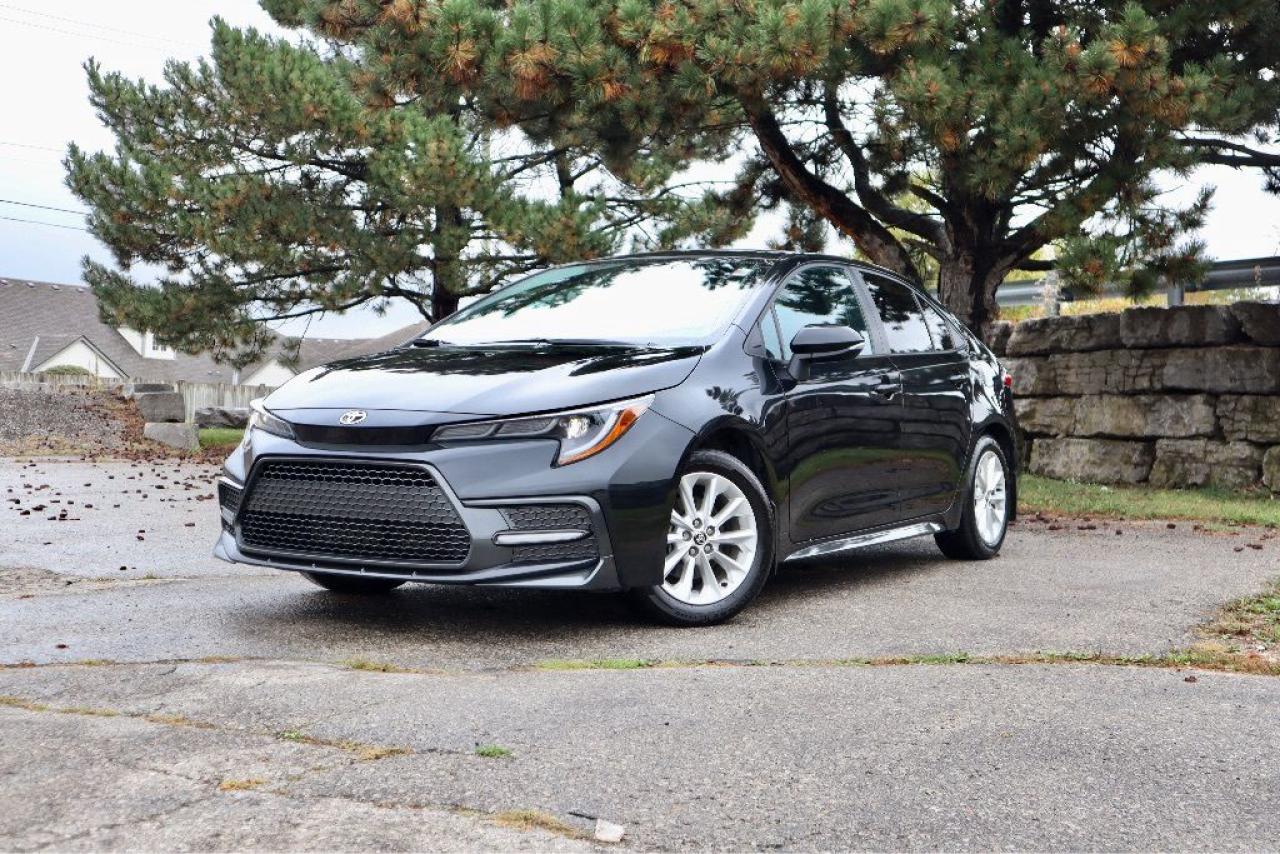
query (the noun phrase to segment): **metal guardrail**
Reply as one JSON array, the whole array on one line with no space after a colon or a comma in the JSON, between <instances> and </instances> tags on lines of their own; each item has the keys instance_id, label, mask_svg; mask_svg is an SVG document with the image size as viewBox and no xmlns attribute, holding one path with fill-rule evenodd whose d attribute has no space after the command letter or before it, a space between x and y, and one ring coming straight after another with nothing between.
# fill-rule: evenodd
<instances>
[{"instance_id":1,"label":"metal guardrail","mask_svg":"<svg viewBox=\"0 0 1280 854\"><path fill-rule=\"evenodd\" d=\"M1266 286L1280 286L1280 256L1264 257L1213 262L1201 282L1173 285L1166 292L1169 306L1182 304L1187 293L1195 292ZM1021 306L1045 303L1043 279L1009 282L1001 285L996 294L997 302L1003 306ZM1058 301L1065 302L1072 301L1070 295L1061 295ZM1119 292L1114 289L1104 289L1104 294L1115 295Z\"/></svg>"}]
</instances>

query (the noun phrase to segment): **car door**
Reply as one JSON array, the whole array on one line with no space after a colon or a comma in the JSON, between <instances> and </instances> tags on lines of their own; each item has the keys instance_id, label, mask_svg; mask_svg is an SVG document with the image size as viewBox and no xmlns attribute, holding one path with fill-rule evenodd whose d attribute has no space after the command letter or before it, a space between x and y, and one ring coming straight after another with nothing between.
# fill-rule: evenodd
<instances>
[{"instance_id":1,"label":"car door","mask_svg":"<svg viewBox=\"0 0 1280 854\"><path fill-rule=\"evenodd\" d=\"M899 474L901 519L912 519L943 512L951 505L962 477L970 442L971 422L969 357L961 334L939 310L905 284L879 274L864 272L861 277L882 323L890 357L901 376L903 413L901 443L905 464Z\"/></svg>"},{"instance_id":2,"label":"car door","mask_svg":"<svg viewBox=\"0 0 1280 854\"><path fill-rule=\"evenodd\" d=\"M793 272L775 298L772 309L783 363L792 356L788 344L801 328L815 324L846 325L863 334L867 342L861 352L810 361L787 391L787 464L789 480L789 522L792 542L824 539L889 524L898 518L896 472L903 462L900 441L903 408L896 368L866 320L867 311L846 268L832 264L809 264Z\"/></svg>"}]
</instances>

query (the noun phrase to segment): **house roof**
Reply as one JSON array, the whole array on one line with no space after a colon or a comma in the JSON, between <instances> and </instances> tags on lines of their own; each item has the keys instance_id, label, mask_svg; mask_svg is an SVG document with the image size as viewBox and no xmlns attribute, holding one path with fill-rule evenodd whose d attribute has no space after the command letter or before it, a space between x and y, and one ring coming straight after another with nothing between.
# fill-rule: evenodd
<instances>
[{"instance_id":1,"label":"house roof","mask_svg":"<svg viewBox=\"0 0 1280 854\"><path fill-rule=\"evenodd\" d=\"M82 285L61 284L0 277L0 371L17 371L33 369L82 337L126 377L159 381L232 382L233 367L215 362L208 354L189 355L179 352L171 359L143 358L117 330L99 320L96 300L90 289ZM298 371L333 361L387 350L420 335L429 324L424 321L373 339L304 338L299 348ZM272 359L279 357L284 347L281 339L260 362L241 371L243 377Z\"/></svg>"}]
</instances>

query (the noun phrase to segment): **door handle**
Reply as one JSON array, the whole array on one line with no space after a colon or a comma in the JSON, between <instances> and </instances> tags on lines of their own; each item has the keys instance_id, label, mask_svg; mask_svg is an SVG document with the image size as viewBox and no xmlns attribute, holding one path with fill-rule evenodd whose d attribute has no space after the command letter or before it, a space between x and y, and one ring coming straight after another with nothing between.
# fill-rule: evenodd
<instances>
[{"instance_id":1,"label":"door handle","mask_svg":"<svg viewBox=\"0 0 1280 854\"><path fill-rule=\"evenodd\" d=\"M895 372L881 376L877 385L873 386L871 390L874 395L881 399L888 401L901 392L902 388L901 375Z\"/></svg>"}]
</instances>

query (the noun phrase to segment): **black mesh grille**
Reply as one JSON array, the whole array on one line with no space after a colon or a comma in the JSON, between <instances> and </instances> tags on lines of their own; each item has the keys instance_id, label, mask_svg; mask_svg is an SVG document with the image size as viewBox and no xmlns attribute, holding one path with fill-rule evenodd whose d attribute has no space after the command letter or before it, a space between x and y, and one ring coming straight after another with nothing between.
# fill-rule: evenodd
<instances>
[{"instance_id":1,"label":"black mesh grille","mask_svg":"<svg viewBox=\"0 0 1280 854\"><path fill-rule=\"evenodd\" d=\"M593 536L573 542L521 546L513 547L513 562L544 562L595 559L599 554L590 514L585 507L575 504L531 504L501 508L509 526L515 530L553 530L576 529L591 532Z\"/></svg>"},{"instance_id":2,"label":"black mesh grille","mask_svg":"<svg viewBox=\"0 0 1280 854\"><path fill-rule=\"evenodd\" d=\"M387 427L352 427L293 424L295 435L300 441L314 443L348 445L399 445L410 446L426 444L434 427L427 426Z\"/></svg>"},{"instance_id":3,"label":"black mesh grille","mask_svg":"<svg viewBox=\"0 0 1280 854\"><path fill-rule=\"evenodd\" d=\"M595 559L598 555L598 550L594 539L589 538L577 541L565 543L519 546L513 548L512 560L516 563L541 562L552 562Z\"/></svg>"},{"instance_id":4,"label":"black mesh grille","mask_svg":"<svg viewBox=\"0 0 1280 854\"><path fill-rule=\"evenodd\" d=\"M254 478L239 522L244 546L262 551L357 561L420 563L462 563L469 553L470 535L446 495L428 472L417 467L355 462L270 461L263 463Z\"/></svg>"},{"instance_id":5,"label":"black mesh grille","mask_svg":"<svg viewBox=\"0 0 1280 854\"><path fill-rule=\"evenodd\" d=\"M238 510L241 502L242 490L231 485L223 481L218 481L218 493L220 506L228 510L234 515Z\"/></svg>"},{"instance_id":6,"label":"black mesh grille","mask_svg":"<svg viewBox=\"0 0 1280 854\"><path fill-rule=\"evenodd\" d=\"M513 530L548 530L571 529L591 530L591 516L584 506L574 504L532 504L504 507L502 513Z\"/></svg>"}]
</instances>

